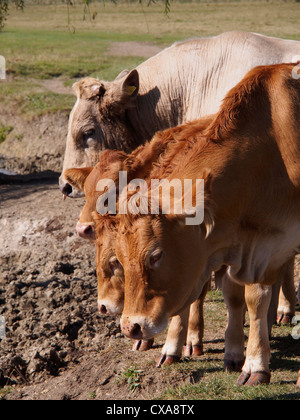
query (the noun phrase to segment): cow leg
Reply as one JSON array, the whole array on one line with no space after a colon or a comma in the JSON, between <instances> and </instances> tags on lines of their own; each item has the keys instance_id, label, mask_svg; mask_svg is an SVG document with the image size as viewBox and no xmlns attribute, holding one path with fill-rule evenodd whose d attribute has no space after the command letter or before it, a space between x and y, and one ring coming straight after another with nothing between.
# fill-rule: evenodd
<instances>
[{"instance_id":1,"label":"cow leg","mask_svg":"<svg viewBox=\"0 0 300 420\"><path fill-rule=\"evenodd\" d=\"M223 277L226 275L227 269L228 267L226 266L224 266L216 272L214 274L214 278L216 290L222 290Z\"/></svg>"},{"instance_id":2,"label":"cow leg","mask_svg":"<svg viewBox=\"0 0 300 420\"><path fill-rule=\"evenodd\" d=\"M222 287L223 295L228 311L228 321L225 333L225 346L224 369L230 371L241 371L245 359L244 354L244 331L243 327L244 323L245 307L245 288L231 281L229 277L226 274L223 278Z\"/></svg>"},{"instance_id":3,"label":"cow leg","mask_svg":"<svg viewBox=\"0 0 300 420\"><path fill-rule=\"evenodd\" d=\"M300 369L298 373L298 378L296 386L299 388L300 388Z\"/></svg>"},{"instance_id":4,"label":"cow leg","mask_svg":"<svg viewBox=\"0 0 300 420\"><path fill-rule=\"evenodd\" d=\"M290 324L292 319L295 315L296 299L296 295L294 281L294 264L295 262L293 258L287 262L284 267L285 271L279 297L279 302L277 314L277 323L286 324Z\"/></svg>"},{"instance_id":5,"label":"cow leg","mask_svg":"<svg viewBox=\"0 0 300 420\"><path fill-rule=\"evenodd\" d=\"M277 282L272 287L272 293L271 300L268 312L268 327L269 337L271 337L272 328L275 323L276 323L278 307L278 302L282 283L281 279L283 279L282 275ZM285 273L285 268L282 273L282 274Z\"/></svg>"},{"instance_id":6,"label":"cow leg","mask_svg":"<svg viewBox=\"0 0 300 420\"><path fill-rule=\"evenodd\" d=\"M199 356L203 354L203 346L204 324L203 310L204 302L205 298L210 286L210 282L207 282L203 288L200 296L190 307L189 319L188 328L188 333L185 347L184 348L184 356L188 357L191 356Z\"/></svg>"},{"instance_id":7,"label":"cow leg","mask_svg":"<svg viewBox=\"0 0 300 420\"><path fill-rule=\"evenodd\" d=\"M243 367L242 372L238 380L238 385L256 385L270 382L270 373L269 369L270 351L268 332L267 314L270 303L272 291L271 286L266 286L259 284L253 284L245 286L245 297L250 319L250 329L245 363Z\"/></svg>"},{"instance_id":8,"label":"cow leg","mask_svg":"<svg viewBox=\"0 0 300 420\"><path fill-rule=\"evenodd\" d=\"M172 317L171 321L169 325L167 337L165 344L163 347L161 355L157 362L156 367L160 367L162 365L167 365L175 363L179 361L181 357L182 351L183 346L186 340L187 334L189 316L189 312L190 308L188 307L180 313L182 314Z\"/></svg>"}]
</instances>

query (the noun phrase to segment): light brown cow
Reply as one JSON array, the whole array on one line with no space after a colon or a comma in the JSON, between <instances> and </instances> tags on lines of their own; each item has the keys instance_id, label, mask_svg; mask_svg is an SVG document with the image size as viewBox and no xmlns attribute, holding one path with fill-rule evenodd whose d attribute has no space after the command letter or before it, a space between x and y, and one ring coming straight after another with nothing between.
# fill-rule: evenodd
<instances>
[{"instance_id":1,"label":"light brown cow","mask_svg":"<svg viewBox=\"0 0 300 420\"><path fill-rule=\"evenodd\" d=\"M189 136L198 140L189 153L174 168L168 179L205 179L205 205L204 222L198 226L185 225L188 214L136 214L119 215L120 221L116 252L125 272L125 300L121 324L123 333L129 337L143 339L152 338L166 327L168 317L175 316L194 301L199 295L211 272L217 270L224 265L228 266L227 275L232 282L245 287L245 297L250 319L250 330L245 363L238 383L251 385L270 382L269 362L270 352L268 335L267 312L271 298L271 285L282 276L284 265L299 251L300 239L299 227L300 221L300 81L295 75L295 65L281 65L258 67L249 73L241 82L226 95L219 113L204 132L190 126Z\"/></svg>"},{"instance_id":2,"label":"light brown cow","mask_svg":"<svg viewBox=\"0 0 300 420\"><path fill-rule=\"evenodd\" d=\"M258 34L239 31L234 31L221 34L215 37L199 38L176 43L153 57L147 60L131 71L125 70L113 81L109 82L87 77L74 85L77 100L70 117L63 171L70 168L96 166L100 151L107 149L131 151L144 142L151 139L157 131L184 123L218 111L220 104L226 93L242 79L246 73L255 66L285 62L292 62L295 55L300 55L300 42L269 37ZM64 194L74 197L79 193L60 176L60 186Z\"/></svg>"}]
</instances>

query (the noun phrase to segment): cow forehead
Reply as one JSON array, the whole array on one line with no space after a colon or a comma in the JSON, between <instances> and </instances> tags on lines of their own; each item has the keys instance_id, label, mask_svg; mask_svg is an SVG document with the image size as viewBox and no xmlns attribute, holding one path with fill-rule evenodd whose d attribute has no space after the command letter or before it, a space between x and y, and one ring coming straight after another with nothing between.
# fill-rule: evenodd
<instances>
[{"instance_id":1,"label":"cow forehead","mask_svg":"<svg viewBox=\"0 0 300 420\"><path fill-rule=\"evenodd\" d=\"M72 111L71 123L76 124L74 123L78 123L79 120L81 124L86 124L94 122L94 121L97 116L97 105L94 101L82 99L77 99L76 103Z\"/></svg>"},{"instance_id":2,"label":"cow forehead","mask_svg":"<svg viewBox=\"0 0 300 420\"><path fill-rule=\"evenodd\" d=\"M128 256L135 253L144 255L152 251L158 247L160 247L164 239L164 233L161 219L149 216L145 216L143 217L138 217L129 224L123 224L123 226L121 221L119 232L120 244L119 251Z\"/></svg>"}]
</instances>

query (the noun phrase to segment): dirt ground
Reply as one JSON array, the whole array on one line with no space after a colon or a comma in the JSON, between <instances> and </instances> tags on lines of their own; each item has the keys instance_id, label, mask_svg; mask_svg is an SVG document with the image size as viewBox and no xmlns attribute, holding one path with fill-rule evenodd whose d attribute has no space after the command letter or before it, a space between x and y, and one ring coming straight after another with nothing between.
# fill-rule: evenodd
<instances>
[{"instance_id":1,"label":"dirt ground","mask_svg":"<svg viewBox=\"0 0 300 420\"><path fill-rule=\"evenodd\" d=\"M83 203L82 199L63 201L55 179L40 181L36 180L27 183L0 185L0 225L1 239L0 262L0 315L6 319L6 338L0 342L0 387L8 386L10 391L5 399L86 399L90 397L102 399L150 399L158 396L169 386L181 384L192 380L191 375L155 368L155 362L159 355L164 336L158 338L152 350L142 353L131 351L132 342L121 335L118 318L99 315L97 309L97 288L95 266L94 245L75 236L75 224ZM120 379L120 371L134 365L143 372L140 379L142 385L131 395L127 382Z\"/></svg>"}]
</instances>

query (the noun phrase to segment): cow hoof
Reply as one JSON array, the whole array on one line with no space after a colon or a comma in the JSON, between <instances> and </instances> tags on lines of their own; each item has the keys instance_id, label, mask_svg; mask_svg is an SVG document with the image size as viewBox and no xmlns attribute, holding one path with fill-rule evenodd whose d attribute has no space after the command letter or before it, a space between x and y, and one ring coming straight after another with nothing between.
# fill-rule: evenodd
<instances>
[{"instance_id":1,"label":"cow hoof","mask_svg":"<svg viewBox=\"0 0 300 420\"><path fill-rule=\"evenodd\" d=\"M148 339L150 340L135 340L135 341L132 348L133 351L145 351L150 350L153 345L154 341L153 339Z\"/></svg>"},{"instance_id":2,"label":"cow hoof","mask_svg":"<svg viewBox=\"0 0 300 420\"><path fill-rule=\"evenodd\" d=\"M224 359L224 370L228 372L241 372L244 364L244 360L234 361L235 360Z\"/></svg>"},{"instance_id":3,"label":"cow hoof","mask_svg":"<svg viewBox=\"0 0 300 420\"><path fill-rule=\"evenodd\" d=\"M163 366L174 364L179 362L180 361L180 357L179 356L175 356L163 354L162 353L156 364L157 369L163 365L165 365Z\"/></svg>"},{"instance_id":4,"label":"cow hoof","mask_svg":"<svg viewBox=\"0 0 300 420\"><path fill-rule=\"evenodd\" d=\"M184 348L184 356L187 357L195 356L199 356L203 355L203 346L201 345L185 345Z\"/></svg>"},{"instance_id":5,"label":"cow hoof","mask_svg":"<svg viewBox=\"0 0 300 420\"><path fill-rule=\"evenodd\" d=\"M250 374L248 373L242 372L238 379L237 384L237 385L242 386L240 385L245 385L249 378L250 378Z\"/></svg>"},{"instance_id":6,"label":"cow hoof","mask_svg":"<svg viewBox=\"0 0 300 420\"><path fill-rule=\"evenodd\" d=\"M203 355L203 345L193 345L192 348L192 356L199 356Z\"/></svg>"},{"instance_id":7,"label":"cow hoof","mask_svg":"<svg viewBox=\"0 0 300 420\"><path fill-rule=\"evenodd\" d=\"M281 313L280 312L277 316L277 324L280 325L291 325L293 317L293 316Z\"/></svg>"},{"instance_id":8,"label":"cow hoof","mask_svg":"<svg viewBox=\"0 0 300 420\"><path fill-rule=\"evenodd\" d=\"M269 384L271 376L269 372L256 372L252 374L242 372L237 382L237 385L241 385L254 386L264 384Z\"/></svg>"}]
</instances>

